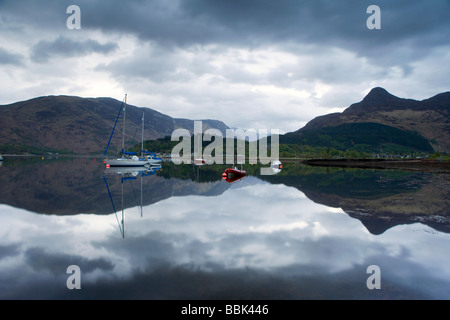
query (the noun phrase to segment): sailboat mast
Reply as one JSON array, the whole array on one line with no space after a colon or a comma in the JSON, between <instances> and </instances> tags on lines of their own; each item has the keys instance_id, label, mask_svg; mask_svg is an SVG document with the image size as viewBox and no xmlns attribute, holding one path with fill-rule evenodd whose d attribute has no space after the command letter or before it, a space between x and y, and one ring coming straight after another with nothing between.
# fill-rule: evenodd
<instances>
[{"instance_id":1,"label":"sailboat mast","mask_svg":"<svg viewBox=\"0 0 450 320\"><path fill-rule=\"evenodd\" d=\"M124 106L123 111L124 112L123 127L122 144L122 153L123 153L125 149L124 148L125 131L126 115L126 106L127 94L125 94Z\"/></svg>"},{"instance_id":2,"label":"sailboat mast","mask_svg":"<svg viewBox=\"0 0 450 320\"><path fill-rule=\"evenodd\" d=\"M144 143L144 112L143 110L142 119L142 131L141 146L141 157L143 157Z\"/></svg>"}]
</instances>

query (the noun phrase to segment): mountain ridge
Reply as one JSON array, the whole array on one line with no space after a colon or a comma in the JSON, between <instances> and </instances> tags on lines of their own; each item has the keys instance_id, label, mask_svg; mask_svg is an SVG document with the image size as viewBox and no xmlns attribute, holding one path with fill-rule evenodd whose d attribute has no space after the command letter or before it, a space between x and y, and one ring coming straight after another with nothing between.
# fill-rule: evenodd
<instances>
[{"instance_id":1,"label":"mountain ridge","mask_svg":"<svg viewBox=\"0 0 450 320\"><path fill-rule=\"evenodd\" d=\"M51 152L49 151L82 154L103 153L107 144L122 102L109 97L86 98L64 95L44 96L0 106L0 153L31 153L38 151ZM162 138L172 133L176 128L184 128L193 132L193 120L180 118L174 118L150 108L127 104L126 115L126 131L125 138L127 147L140 142L142 125L141 120L144 112L144 140ZM111 152L121 150L123 115L119 118L111 144ZM221 121L207 119L202 121L204 129L215 128L223 132L229 127Z\"/></svg>"},{"instance_id":2,"label":"mountain ridge","mask_svg":"<svg viewBox=\"0 0 450 320\"><path fill-rule=\"evenodd\" d=\"M342 112L337 112L319 116L311 120L303 127L284 136L288 138L300 140L302 136L307 132L311 134L316 131L326 128L336 127L347 124L358 123L374 123L395 128L404 131L418 134L429 141L434 151L439 152L450 152L450 91L440 93L430 98L419 101L419 100L400 98L389 93L386 89L379 87L375 87L359 102L352 104Z\"/></svg>"},{"instance_id":3,"label":"mountain ridge","mask_svg":"<svg viewBox=\"0 0 450 320\"><path fill-rule=\"evenodd\" d=\"M367 149L368 144L374 150L390 144L409 148L417 142L423 152L450 152L450 90L420 101L397 97L381 87L375 87L360 101L352 104L343 111L319 116L313 119L300 129L280 136L280 143L307 144L314 140L312 146ZM122 101L107 97L87 98L65 95L49 95L0 106L0 153L14 153L19 154L56 152L80 154L102 154L110 137ZM144 133L144 140L153 140L170 136L175 129L184 128L192 132L194 120L172 117L150 108L127 104L125 143L126 149L141 142L141 115L145 114ZM121 150L123 115L119 120L109 149L110 153L117 153ZM220 120L202 120L204 131L210 128L217 128L225 135L225 130L230 128ZM371 144L371 138L378 139L379 145ZM325 138L321 141L315 137Z\"/></svg>"}]
</instances>

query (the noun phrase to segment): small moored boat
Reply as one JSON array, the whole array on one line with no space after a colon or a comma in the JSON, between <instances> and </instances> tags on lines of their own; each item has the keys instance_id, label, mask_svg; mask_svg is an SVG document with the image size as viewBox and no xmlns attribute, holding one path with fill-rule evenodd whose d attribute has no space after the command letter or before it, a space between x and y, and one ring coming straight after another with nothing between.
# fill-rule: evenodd
<instances>
[{"instance_id":1,"label":"small moored boat","mask_svg":"<svg viewBox=\"0 0 450 320\"><path fill-rule=\"evenodd\" d=\"M236 168L227 168L222 175L222 178L226 181L230 183L235 182L242 179L246 176L246 171L244 170L240 170Z\"/></svg>"}]
</instances>

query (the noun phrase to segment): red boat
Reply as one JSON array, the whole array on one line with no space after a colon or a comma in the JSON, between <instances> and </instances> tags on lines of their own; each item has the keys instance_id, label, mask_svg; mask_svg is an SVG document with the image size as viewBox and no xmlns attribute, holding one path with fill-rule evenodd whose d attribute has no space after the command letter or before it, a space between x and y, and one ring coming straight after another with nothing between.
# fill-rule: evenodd
<instances>
[{"instance_id":1,"label":"red boat","mask_svg":"<svg viewBox=\"0 0 450 320\"><path fill-rule=\"evenodd\" d=\"M243 179L246 175L246 171L244 170L240 170L236 168L227 168L223 174L222 173L222 178L226 181L230 183Z\"/></svg>"}]
</instances>

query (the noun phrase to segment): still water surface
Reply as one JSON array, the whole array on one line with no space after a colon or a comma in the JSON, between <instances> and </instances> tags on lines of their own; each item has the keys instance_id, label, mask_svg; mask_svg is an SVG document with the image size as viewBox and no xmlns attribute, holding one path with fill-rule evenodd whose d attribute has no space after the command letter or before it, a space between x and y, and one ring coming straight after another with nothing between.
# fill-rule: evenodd
<instances>
[{"instance_id":1,"label":"still water surface","mask_svg":"<svg viewBox=\"0 0 450 320\"><path fill-rule=\"evenodd\" d=\"M295 163L285 163L281 172L272 176L261 176L257 166L243 165L249 174L242 180L230 184L223 180L221 174L226 166L203 166L163 164L162 170L128 173L106 170L103 163L89 159L42 160L38 158L7 158L0 168L0 299L446 299L450 299L450 178L448 174L379 170L368 170L308 167ZM69 275L66 271L69 265L78 265L81 271L81 289L68 290L66 283ZM366 269L374 264L380 268L380 289L369 289L366 282L371 275Z\"/></svg>"}]
</instances>

